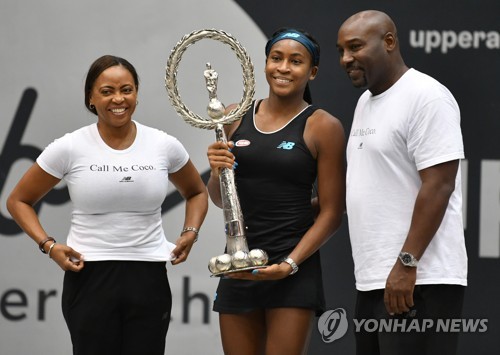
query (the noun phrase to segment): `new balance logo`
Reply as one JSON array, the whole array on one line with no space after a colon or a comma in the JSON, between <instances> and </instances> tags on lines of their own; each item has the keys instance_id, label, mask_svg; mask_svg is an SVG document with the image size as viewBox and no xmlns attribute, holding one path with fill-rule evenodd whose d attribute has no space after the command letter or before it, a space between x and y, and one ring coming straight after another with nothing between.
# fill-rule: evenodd
<instances>
[{"instance_id":1,"label":"new balance logo","mask_svg":"<svg viewBox=\"0 0 500 355\"><path fill-rule=\"evenodd\" d=\"M278 149L282 149L289 150L293 149L293 148L295 144L294 142L288 142L284 141L276 148Z\"/></svg>"},{"instance_id":2,"label":"new balance logo","mask_svg":"<svg viewBox=\"0 0 500 355\"><path fill-rule=\"evenodd\" d=\"M363 149L363 142L361 142L358 147L357 149Z\"/></svg>"},{"instance_id":3,"label":"new balance logo","mask_svg":"<svg viewBox=\"0 0 500 355\"><path fill-rule=\"evenodd\" d=\"M123 177L120 181L121 182L133 182L132 177L130 176L125 176L127 177Z\"/></svg>"}]
</instances>

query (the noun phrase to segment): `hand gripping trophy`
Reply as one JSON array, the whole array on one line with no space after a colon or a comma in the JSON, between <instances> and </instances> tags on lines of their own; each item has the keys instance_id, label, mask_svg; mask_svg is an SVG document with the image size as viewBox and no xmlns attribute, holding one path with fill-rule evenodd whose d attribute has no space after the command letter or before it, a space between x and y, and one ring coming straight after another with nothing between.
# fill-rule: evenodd
<instances>
[{"instance_id":1,"label":"hand gripping trophy","mask_svg":"<svg viewBox=\"0 0 500 355\"><path fill-rule=\"evenodd\" d=\"M173 49L167 63L166 70L165 83L170 100L177 113L187 122L197 128L215 129L216 139L227 144L227 139L223 128L223 124L230 124L241 118L251 106L255 88L255 81L253 71L253 65L245 50L234 37L220 30L206 29L193 32L183 37ZM209 119L204 119L192 112L182 103L178 92L176 79L178 65L184 52L188 46L204 38L214 39L229 45L236 54L243 68L244 90L243 97L239 105L225 116L225 106L217 98L218 73L207 63L204 75L209 96L209 102L207 108ZM260 249L249 250L245 234L245 226L234 179L234 171L225 167L219 174L226 239L226 253L210 259L208 267L213 276L220 276L229 273L264 267L268 261L267 253Z\"/></svg>"}]
</instances>

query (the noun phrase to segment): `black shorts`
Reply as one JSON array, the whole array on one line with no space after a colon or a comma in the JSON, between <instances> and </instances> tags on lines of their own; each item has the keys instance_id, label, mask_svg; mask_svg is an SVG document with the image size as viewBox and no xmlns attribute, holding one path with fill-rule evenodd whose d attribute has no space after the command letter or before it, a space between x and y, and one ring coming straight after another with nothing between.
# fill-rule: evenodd
<instances>
[{"instance_id":1,"label":"black shorts","mask_svg":"<svg viewBox=\"0 0 500 355\"><path fill-rule=\"evenodd\" d=\"M62 299L62 310L70 333L75 355L123 355L127 354L156 355L164 355L166 333L169 325L172 300L165 262L117 261L100 261L98 262L86 262L84 268L78 273L69 271L65 272Z\"/></svg>"},{"instance_id":2,"label":"black shorts","mask_svg":"<svg viewBox=\"0 0 500 355\"><path fill-rule=\"evenodd\" d=\"M233 314L247 312L259 309L280 308L306 308L315 311L317 315L321 315L325 309L325 302L320 257L319 252L316 252L299 266L299 271L295 274L280 280L264 281L259 281L239 280L226 278L222 278L219 283L213 306L213 310L220 313L229 313Z\"/></svg>"},{"instance_id":3,"label":"black shorts","mask_svg":"<svg viewBox=\"0 0 500 355\"><path fill-rule=\"evenodd\" d=\"M439 285L416 285L414 293L414 305L409 312L391 317L386 311L384 303L384 290L358 291L356 304L355 317L359 325L362 320L366 320L364 324L372 326L361 326L355 330L356 346L356 353L360 355L426 355L430 354L449 355L456 354L458 343L458 332L436 331L435 327L425 327L426 321L436 325L438 320L449 320L461 318L462 307L465 290L465 286L437 284ZM404 326L390 328L376 327L377 322L381 324L403 324ZM415 326L411 327L413 321Z\"/></svg>"}]
</instances>

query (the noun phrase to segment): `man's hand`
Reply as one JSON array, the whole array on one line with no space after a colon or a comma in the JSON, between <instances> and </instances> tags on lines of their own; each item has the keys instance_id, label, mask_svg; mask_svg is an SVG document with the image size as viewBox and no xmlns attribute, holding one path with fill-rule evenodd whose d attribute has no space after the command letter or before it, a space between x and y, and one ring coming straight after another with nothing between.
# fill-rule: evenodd
<instances>
[{"instance_id":1,"label":"man's hand","mask_svg":"<svg viewBox=\"0 0 500 355\"><path fill-rule=\"evenodd\" d=\"M413 298L413 294L416 281L416 267L412 267L404 266L398 259L387 279L384 295L384 301L386 309L390 315L400 314L404 312L408 312L414 304Z\"/></svg>"}]
</instances>

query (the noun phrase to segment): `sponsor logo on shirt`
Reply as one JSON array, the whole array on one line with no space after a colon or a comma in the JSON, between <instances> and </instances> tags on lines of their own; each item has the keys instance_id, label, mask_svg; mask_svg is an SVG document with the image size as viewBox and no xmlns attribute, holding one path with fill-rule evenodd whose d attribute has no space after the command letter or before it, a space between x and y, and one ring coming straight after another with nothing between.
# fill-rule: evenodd
<instances>
[{"instance_id":1,"label":"sponsor logo on shirt","mask_svg":"<svg viewBox=\"0 0 500 355\"><path fill-rule=\"evenodd\" d=\"M239 147L243 147L248 146L252 143L250 141L243 139L241 140L239 140L235 142L235 146Z\"/></svg>"},{"instance_id":2,"label":"sponsor logo on shirt","mask_svg":"<svg viewBox=\"0 0 500 355\"><path fill-rule=\"evenodd\" d=\"M119 181L122 182L134 182L134 179L133 181L131 176L126 176L124 177Z\"/></svg>"},{"instance_id":3,"label":"sponsor logo on shirt","mask_svg":"<svg viewBox=\"0 0 500 355\"><path fill-rule=\"evenodd\" d=\"M277 148L278 149L292 150L294 148L295 144L294 142L290 142L284 141L278 145Z\"/></svg>"}]
</instances>

